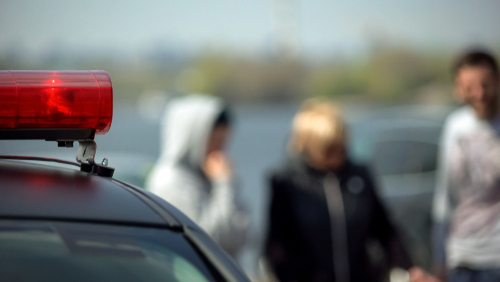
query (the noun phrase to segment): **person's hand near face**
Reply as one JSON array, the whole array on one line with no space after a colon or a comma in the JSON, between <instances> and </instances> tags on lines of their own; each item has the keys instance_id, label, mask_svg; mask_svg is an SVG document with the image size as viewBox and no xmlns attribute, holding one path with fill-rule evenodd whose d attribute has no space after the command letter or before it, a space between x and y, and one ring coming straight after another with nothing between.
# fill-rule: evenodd
<instances>
[{"instance_id":1,"label":"person's hand near face","mask_svg":"<svg viewBox=\"0 0 500 282\"><path fill-rule=\"evenodd\" d=\"M227 179L231 177L232 171L232 166L230 161L225 151L225 147L230 135L230 130L228 126L216 126L213 130L207 145L207 153L203 169L206 175L213 181L217 181Z\"/></svg>"},{"instance_id":2,"label":"person's hand near face","mask_svg":"<svg viewBox=\"0 0 500 282\"><path fill-rule=\"evenodd\" d=\"M226 154L222 151L213 151L207 155L204 170L208 177L213 181L225 180L231 177L232 171L231 163L229 159Z\"/></svg>"}]
</instances>

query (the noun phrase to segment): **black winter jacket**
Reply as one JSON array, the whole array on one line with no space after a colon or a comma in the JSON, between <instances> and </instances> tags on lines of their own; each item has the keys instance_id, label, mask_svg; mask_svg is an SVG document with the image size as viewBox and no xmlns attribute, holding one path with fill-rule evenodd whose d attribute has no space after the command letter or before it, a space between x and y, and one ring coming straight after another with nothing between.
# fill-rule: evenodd
<instances>
[{"instance_id":1,"label":"black winter jacket","mask_svg":"<svg viewBox=\"0 0 500 282\"><path fill-rule=\"evenodd\" d=\"M300 159L291 159L280 169L271 174L271 201L269 233L266 248L266 256L278 279L283 282L288 281L321 282L326 281L361 281L366 282L383 280L380 271L376 272L370 260L367 250L367 244L372 239L377 240L393 264L406 269L412 265L410 260L399 241L394 228L391 224L385 210L376 194L373 180L367 168L347 162L338 172L324 172L313 169Z\"/></svg>"}]
</instances>

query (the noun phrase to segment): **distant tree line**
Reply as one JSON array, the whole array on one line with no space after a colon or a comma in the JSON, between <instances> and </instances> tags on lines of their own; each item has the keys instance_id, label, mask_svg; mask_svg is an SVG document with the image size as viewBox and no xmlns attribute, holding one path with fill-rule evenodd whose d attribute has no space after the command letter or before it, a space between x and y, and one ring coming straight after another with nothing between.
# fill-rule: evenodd
<instances>
[{"instance_id":1,"label":"distant tree line","mask_svg":"<svg viewBox=\"0 0 500 282\"><path fill-rule=\"evenodd\" d=\"M27 60L11 54L0 54L0 69L102 69L110 73L114 87L116 100L135 100L145 91L158 90L177 95L192 92L210 93L221 96L234 102L275 102L297 100L312 96L326 96L344 99L361 98L376 102L404 102L447 103L451 98L451 88L450 66L454 55L442 52L421 52L400 47L385 46L357 59L344 59L336 57L324 60L320 63L312 63L304 59L290 59L265 56L251 58L232 55L221 52L209 52L190 57L162 56L151 54L131 60L124 59L118 60L109 55L97 54L83 56L73 55L58 56L50 54L37 60Z\"/></svg>"}]
</instances>

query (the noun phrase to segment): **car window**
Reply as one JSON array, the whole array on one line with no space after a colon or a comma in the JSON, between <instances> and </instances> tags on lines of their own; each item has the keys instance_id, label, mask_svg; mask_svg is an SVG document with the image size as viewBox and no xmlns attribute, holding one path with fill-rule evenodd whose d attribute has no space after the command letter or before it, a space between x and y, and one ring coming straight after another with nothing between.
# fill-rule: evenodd
<instances>
[{"instance_id":1,"label":"car window","mask_svg":"<svg viewBox=\"0 0 500 282\"><path fill-rule=\"evenodd\" d=\"M436 169L437 152L438 148L437 144L414 141L399 141L386 141L377 143L373 160L373 164L376 171L379 175L389 175L406 174L430 172L435 171Z\"/></svg>"},{"instance_id":2,"label":"car window","mask_svg":"<svg viewBox=\"0 0 500 282\"><path fill-rule=\"evenodd\" d=\"M163 229L119 226L98 224L27 221L1 220L0 225L0 281L7 281L159 281L217 281L197 253L181 234Z\"/></svg>"},{"instance_id":3,"label":"car window","mask_svg":"<svg viewBox=\"0 0 500 282\"><path fill-rule=\"evenodd\" d=\"M229 280L244 281L248 281L248 278L244 274L243 270L239 266L227 253L220 251L220 248L204 231L188 228L192 240L197 241L206 249L210 250L210 253L216 261L224 265L225 271L232 279Z\"/></svg>"}]
</instances>

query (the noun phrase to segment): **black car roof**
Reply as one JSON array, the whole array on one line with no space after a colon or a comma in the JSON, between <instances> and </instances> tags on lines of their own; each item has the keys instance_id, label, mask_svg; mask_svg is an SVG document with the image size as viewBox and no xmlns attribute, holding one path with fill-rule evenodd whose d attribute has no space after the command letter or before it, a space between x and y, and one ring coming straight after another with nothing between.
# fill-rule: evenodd
<instances>
[{"instance_id":1,"label":"black car roof","mask_svg":"<svg viewBox=\"0 0 500 282\"><path fill-rule=\"evenodd\" d=\"M171 226L180 224L178 220L162 203L158 203L158 199L152 197L136 188L107 177L102 177L79 171L42 164L36 164L17 161L11 161L1 160L0 165L0 218L41 218L63 220L110 222L143 225ZM173 214L178 214L177 210Z\"/></svg>"},{"instance_id":2,"label":"black car roof","mask_svg":"<svg viewBox=\"0 0 500 282\"><path fill-rule=\"evenodd\" d=\"M108 177L103 177L84 172L42 164L27 163L22 161L0 160L0 219L33 219L104 223L146 226L165 228L180 231L198 250L202 251L205 258L216 268L226 281L250 281L239 267L231 260L227 254L222 253L217 245L190 219L170 204L159 197L149 192Z\"/></svg>"}]
</instances>

